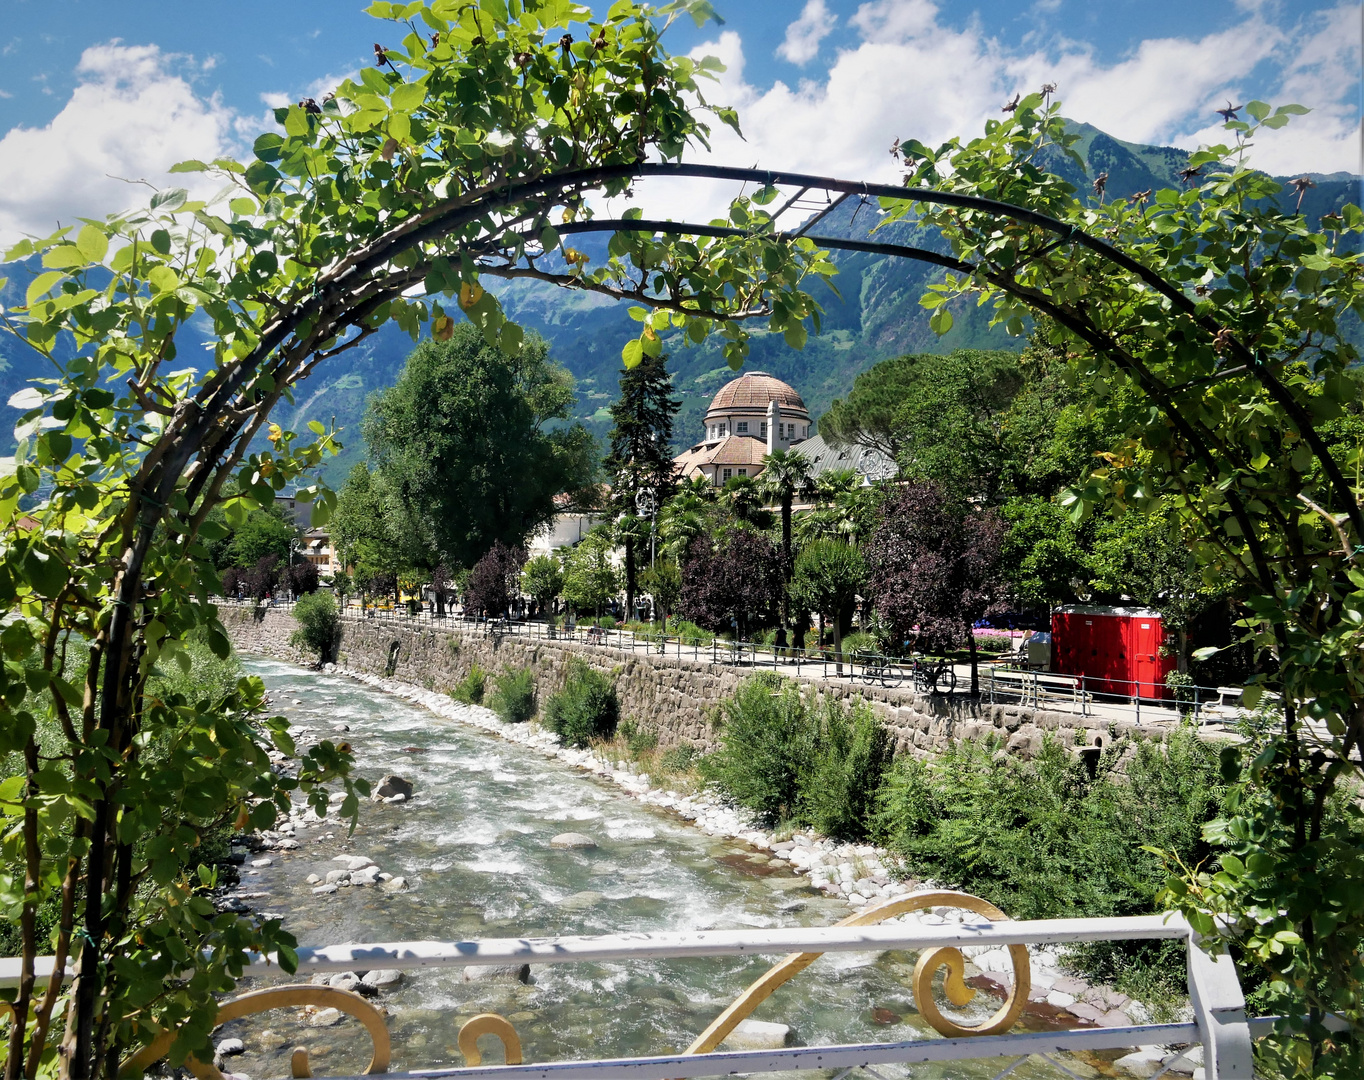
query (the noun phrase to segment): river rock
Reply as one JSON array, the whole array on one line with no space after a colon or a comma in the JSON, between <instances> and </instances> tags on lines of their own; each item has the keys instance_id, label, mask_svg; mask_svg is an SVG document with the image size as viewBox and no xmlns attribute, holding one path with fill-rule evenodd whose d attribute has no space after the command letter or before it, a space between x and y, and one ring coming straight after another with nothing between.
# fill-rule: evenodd
<instances>
[{"instance_id":1,"label":"river rock","mask_svg":"<svg viewBox=\"0 0 1364 1080\"><path fill-rule=\"evenodd\" d=\"M603 901L604 895L598 892L587 890L567 896L557 904L561 909L569 911L579 911L594 907Z\"/></svg>"},{"instance_id":2,"label":"river rock","mask_svg":"<svg viewBox=\"0 0 1364 1080\"><path fill-rule=\"evenodd\" d=\"M243 1041L237 1038L228 1038L217 1043L215 1049L218 1054L225 1056L230 1056L239 1055L245 1052L245 1047Z\"/></svg>"},{"instance_id":3,"label":"river rock","mask_svg":"<svg viewBox=\"0 0 1364 1080\"><path fill-rule=\"evenodd\" d=\"M530 974L529 964L510 965L484 965L465 967L463 977L465 982L482 980L529 982Z\"/></svg>"},{"instance_id":4,"label":"river rock","mask_svg":"<svg viewBox=\"0 0 1364 1080\"><path fill-rule=\"evenodd\" d=\"M1113 1064L1140 1078L1149 1078L1161 1070L1166 1053L1159 1046L1141 1047L1135 1052L1126 1055L1117 1059Z\"/></svg>"},{"instance_id":5,"label":"river rock","mask_svg":"<svg viewBox=\"0 0 1364 1080\"><path fill-rule=\"evenodd\" d=\"M311 873L305 878L305 882L309 885L315 885L323 883L323 879L315 873Z\"/></svg>"},{"instance_id":6,"label":"river rock","mask_svg":"<svg viewBox=\"0 0 1364 1080\"><path fill-rule=\"evenodd\" d=\"M333 861L343 864L348 871L356 871L375 864L373 860L367 856L351 855L340 855L333 858Z\"/></svg>"},{"instance_id":7,"label":"river rock","mask_svg":"<svg viewBox=\"0 0 1364 1080\"><path fill-rule=\"evenodd\" d=\"M549 845L553 848L580 849L592 849L597 847L596 840L584 834L575 832L565 832L551 838Z\"/></svg>"},{"instance_id":8,"label":"river rock","mask_svg":"<svg viewBox=\"0 0 1364 1080\"><path fill-rule=\"evenodd\" d=\"M754 1050L783 1048L790 1037L790 1027L784 1024L747 1019L743 1021L723 1040L723 1045L733 1050Z\"/></svg>"},{"instance_id":9,"label":"river rock","mask_svg":"<svg viewBox=\"0 0 1364 1080\"><path fill-rule=\"evenodd\" d=\"M396 969L378 969L367 972L361 980L363 984L378 989L382 989L397 985L403 980L403 973Z\"/></svg>"},{"instance_id":10,"label":"river rock","mask_svg":"<svg viewBox=\"0 0 1364 1080\"><path fill-rule=\"evenodd\" d=\"M350 872L350 884L358 886L368 886L376 884L378 879L379 870L377 866L371 866Z\"/></svg>"},{"instance_id":11,"label":"river rock","mask_svg":"<svg viewBox=\"0 0 1364 1080\"><path fill-rule=\"evenodd\" d=\"M310 1026L319 1027L332 1026L340 1022L344 1015L339 1009L329 1007L317 1011L310 1016L308 1022Z\"/></svg>"},{"instance_id":12,"label":"river rock","mask_svg":"<svg viewBox=\"0 0 1364 1080\"><path fill-rule=\"evenodd\" d=\"M328 895L336 893L339 888L337 884L324 884L314 887L312 891L314 895Z\"/></svg>"},{"instance_id":13,"label":"river rock","mask_svg":"<svg viewBox=\"0 0 1364 1080\"><path fill-rule=\"evenodd\" d=\"M332 870L327 873L325 880L327 884L339 884L348 881L351 873L347 870Z\"/></svg>"},{"instance_id":14,"label":"river rock","mask_svg":"<svg viewBox=\"0 0 1364 1080\"><path fill-rule=\"evenodd\" d=\"M389 878L381 882L380 886L383 891L388 892L400 892L405 890L407 885L406 878L400 875Z\"/></svg>"},{"instance_id":15,"label":"river rock","mask_svg":"<svg viewBox=\"0 0 1364 1080\"><path fill-rule=\"evenodd\" d=\"M382 778L375 794L382 798L387 799L400 794L407 798L411 797L414 789L412 783L394 774L389 774Z\"/></svg>"},{"instance_id":16,"label":"river rock","mask_svg":"<svg viewBox=\"0 0 1364 1080\"><path fill-rule=\"evenodd\" d=\"M295 850L299 848L299 842L291 838L285 838L277 842L277 848L281 850Z\"/></svg>"},{"instance_id":17,"label":"river rock","mask_svg":"<svg viewBox=\"0 0 1364 1080\"><path fill-rule=\"evenodd\" d=\"M273 865L273 860L268 857L263 857L251 861L250 865L254 868L263 868Z\"/></svg>"},{"instance_id":18,"label":"river rock","mask_svg":"<svg viewBox=\"0 0 1364 1080\"><path fill-rule=\"evenodd\" d=\"M342 972L331 976L328 981L328 985L334 988L348 991L352 991L361 981L359 976L352 972Z\"/></svg>"}]
</instances>

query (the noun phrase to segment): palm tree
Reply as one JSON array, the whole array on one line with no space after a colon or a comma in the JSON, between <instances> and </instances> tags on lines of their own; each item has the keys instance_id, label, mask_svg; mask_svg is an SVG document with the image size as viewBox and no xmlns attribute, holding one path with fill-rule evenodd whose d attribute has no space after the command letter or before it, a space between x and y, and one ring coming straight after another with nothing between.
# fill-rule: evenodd
<instances>
[{"instance_id":1,"label":"palm tree","mask_svg":"<svg viewBox=\"0 0 1364 1080\"><path fill-rule=\"evenodd\" d=\"M815 497L821 502L835 502L842 496L852 492L862 486L862 477L854 468L830 469L820 474L814 482Z\"/></svg>"},{"instance_id":2,"label":"palm tree","mask_svg":"<svg viewBox=\"0 0 1364 1080\"><path fill-rule=\"evenodd\" d=\"M780 504L782 529L782 556L783 582L788 587L783 590L781 621L776 644L785 647L787 630L790 620L789 586L792 570L792 506L796 497L810 494L813 489L811 477L812 460L793 450L776 450L763 459L764 467L758 481L761 491Z\"/></svg>"},{"instance_id":3,"label":"palm tree","mask_svg":"<svg viewBox=\"0 0 1364 1080\"><path fill-rule=\"evenodd\" d=\"M660 554L680 564L692 539L707 532L713 503L702 496L692 484L683 484L675 495L665 503L659 512L657 522Z\"/></svg>"}]
</instances>

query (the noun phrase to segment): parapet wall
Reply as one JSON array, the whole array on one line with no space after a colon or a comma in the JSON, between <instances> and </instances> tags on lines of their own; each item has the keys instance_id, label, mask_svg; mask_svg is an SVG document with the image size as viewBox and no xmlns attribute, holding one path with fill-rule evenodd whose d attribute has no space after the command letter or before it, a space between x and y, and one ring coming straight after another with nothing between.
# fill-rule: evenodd
<instances>
[{"instance_id":1,"label":"parapet wall","mask_svg":"<svg viewBox=\"0 0 1364 1080\"><path fill-rule=\"evenodd\" d=\"M568 658L578 656L595 669L614 676L623 716L657 735L660 747L689 744L705 751L715 748L715 715L750 669L565 641L523 640L514 635L494 636L458 623L440 627L346 618L337 656L341 666L390 677L446 693L466 676L475 662L490 675L526 665L533 670L540 700L563 686ZM1159 727L1025 707L923 696L910 691L800 677L808 692L867 701L889 729L897 754L931 755L960 740L998 735L1012 752L1031 757L1049 731L1067 745L1108 745L1113 737L1137 732L1158 737ZM312 660L287 643L297 624L288 610L222 605L219 614L238 651L302 664Z\"/></svg>"}]
</instances>

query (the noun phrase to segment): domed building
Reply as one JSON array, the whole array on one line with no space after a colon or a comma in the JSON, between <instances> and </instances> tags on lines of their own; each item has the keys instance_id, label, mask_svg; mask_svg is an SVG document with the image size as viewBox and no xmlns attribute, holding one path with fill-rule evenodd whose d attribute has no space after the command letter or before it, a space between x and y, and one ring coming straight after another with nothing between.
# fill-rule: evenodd
<instances>
[{"instance_id":1,"label":"domed building","mask_svg":"<svg viewBox=\"0 0 1364 1080\"><path fill-rule=\"evenodd\" d=\"M777 449L787 449L809 438L811 418L801 397L790 385L765 372L751 371L724 385L714 397L704 419L705 435L703 440L674 459L683 480L699 474L718 486L737 476L757 477L763 470L763 457Z\"/></svg>"}]
</instances>

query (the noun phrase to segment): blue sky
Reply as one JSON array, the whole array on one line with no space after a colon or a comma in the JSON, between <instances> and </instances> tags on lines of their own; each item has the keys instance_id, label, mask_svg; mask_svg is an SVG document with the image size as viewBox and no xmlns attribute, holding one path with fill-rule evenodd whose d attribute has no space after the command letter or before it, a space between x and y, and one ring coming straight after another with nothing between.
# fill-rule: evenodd
<instances>
[{"instance_id":1,"label":"blue sky","mask_svg":"<svg viewBox=\"0 0 1364 1080\"><path fill-rule=\"evenodd\" d=\"M716 0L726 25L674 27L672 48L719 53L731 68L709 97L739 106L748 142L721 137L714 158L884 179L892 167L886 149L895 137L914 136L926 142L975 131L1015 91L1057 81L1068 113L1127 139L1193 147L1216 136L1212 112L1226 97L1300 101L1315 112L1260 147L1260 163L1275 172L1358 170L1360 7L1329 0L986 0ZM396 35L351 0L237 0L233 3L152 0L0 0L0 244L79 214L112 211L130 200L127 185L108 176L156 181L176 158L243 152L252 135L269 125L268 104L316 93L369 60L372 42ZM709 199L705 191L677 189L666 198L670 206Z\"/></svg>"}]
</instances>

